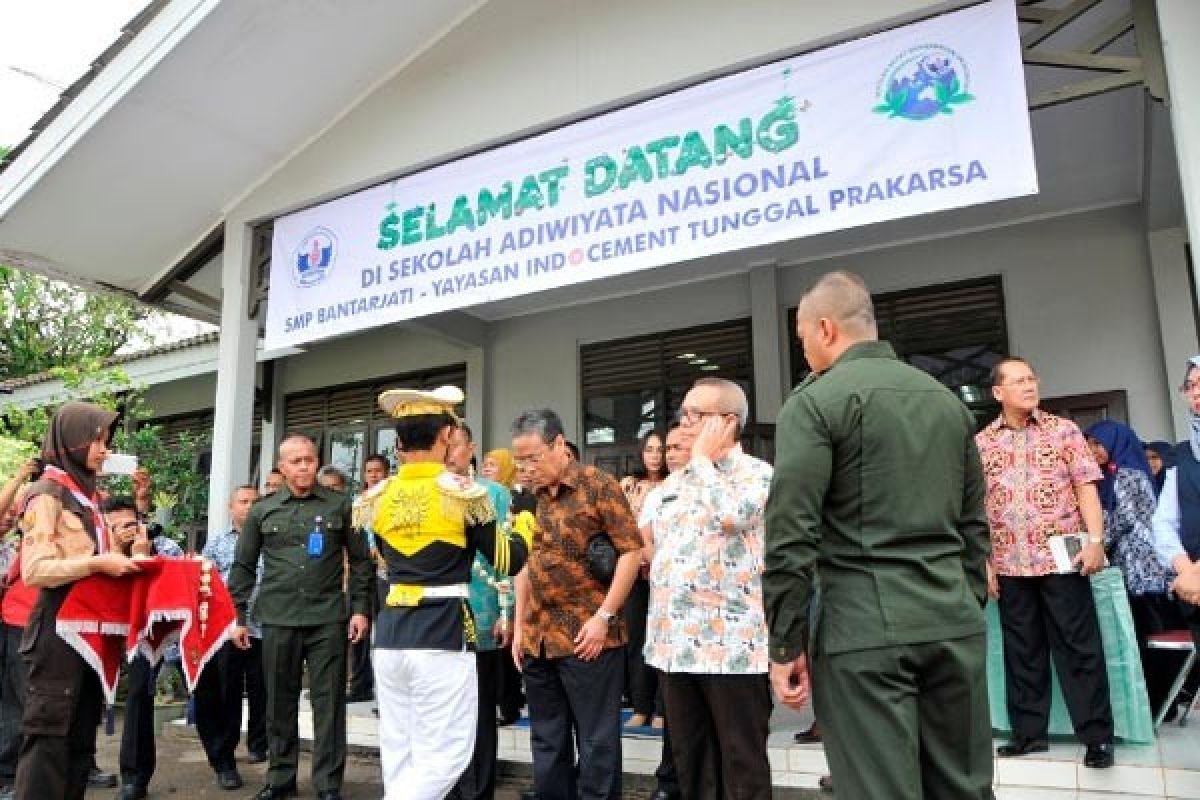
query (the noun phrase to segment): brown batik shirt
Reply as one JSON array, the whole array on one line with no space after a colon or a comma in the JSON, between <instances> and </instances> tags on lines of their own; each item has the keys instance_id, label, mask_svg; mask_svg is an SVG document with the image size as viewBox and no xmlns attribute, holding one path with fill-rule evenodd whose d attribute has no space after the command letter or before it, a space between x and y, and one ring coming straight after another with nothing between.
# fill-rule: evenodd
<instances>
[{"instance_id":1,"label":"brown batik shirt","mask_svg":"<svg viewBox=\"0 0 1200 800\"><path fill-rule=\"evenodd\" d=\"M554 495L547 489L537 489L536 532L526 570L530 585L530 608L523 639L524 651L531 654L554 658L574 655L574 640L583 625L601 606L609 589L588 573L586 554L589 538L600 532L607 533L620 555L640 549L642 540L626 498L615 478L596 467L568 464ZM610 627L606 648L619 646L627 641L623 622L614 622Z\"/></svg>"}]
</instances>

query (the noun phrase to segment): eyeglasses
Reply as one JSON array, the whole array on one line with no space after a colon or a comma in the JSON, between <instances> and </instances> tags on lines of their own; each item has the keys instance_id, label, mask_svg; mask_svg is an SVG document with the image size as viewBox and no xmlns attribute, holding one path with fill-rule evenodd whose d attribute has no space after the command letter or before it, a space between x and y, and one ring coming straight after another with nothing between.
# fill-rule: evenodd
<instances>
[{"instance_id":1,"label":"eyeglasses","mask_svg":"<svg viewBox=\"0 0 1200 800\"><path fill-rule=\"evenodd\" d=\"M519 469L525 469L533 466L541 462L549 451L548 449L540 453L524 457L520 457L514 458L514 465Z\"/></svg>"},{"instance_id":2,"label":"eyeglasses","mask_svg":"<svg viewBox=\"0 0 1200 800\"><path fill-rule=\"evenodd\" d=\"M715 416L725 416L737 413L729 411L704 411L693 408L685 407L680 409L679 418L682 423L690 425L694 424L706 417Z\"/></svg>"},{"instance_id":3,"label":"eyeglasses","mask_svg":"<svg viewBox=\"0 0 1200 800\"><path fill-rule=\"evenodd\" d=\"M1038 385L1039 381L1038 377L1033 375L1028 375L1011 381L1007 381L1000 384L1002 386L1016 386L1021 387Z\"/></svg>"}]
</instances>

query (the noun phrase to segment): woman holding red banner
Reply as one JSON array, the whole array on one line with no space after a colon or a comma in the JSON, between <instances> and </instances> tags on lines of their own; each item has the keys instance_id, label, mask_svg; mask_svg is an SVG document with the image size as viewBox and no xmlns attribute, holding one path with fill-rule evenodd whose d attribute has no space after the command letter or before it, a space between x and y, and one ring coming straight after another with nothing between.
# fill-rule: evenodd
<instances>
[{"instance_id":1,"label":"woman holding red banner","mask_svg":"<svg viewBox=\"0 0 1200 800\"><path fill-rule=\"evenodd\" d=\"M74 581L99 572L116 578L138 572L138 565L111 539L99 507L95 477L106 456L116 414L89 403L64 404L54 415L40 455L46 467L40 479L30 486L20 524L24 538L21 557L22 578L27 584L41 589L24 634L20 650L28 668L28 690L22 727L24 737L18 761L15 796L20 800L83 798L95 750L96 730L102 715L103 695L97 674L56 632L56 616Z\"/></svg>"}]
</instances>

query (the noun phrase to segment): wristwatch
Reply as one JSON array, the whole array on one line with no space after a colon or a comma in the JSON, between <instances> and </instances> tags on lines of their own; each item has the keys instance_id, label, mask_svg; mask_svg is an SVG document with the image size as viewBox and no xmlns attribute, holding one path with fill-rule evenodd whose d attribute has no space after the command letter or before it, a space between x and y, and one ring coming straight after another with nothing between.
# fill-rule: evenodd
<instances>
[{"instance_id":1,"label":"wristwatch","mask_svg":"<svg viewBox=\"0 0 1200 800\"><path fill-rule=\"evenodd\" d=\"M611 625L617 620L617 616L602 607L597 610L596 615L605 622Z\"/></svg>"}]
</instances>

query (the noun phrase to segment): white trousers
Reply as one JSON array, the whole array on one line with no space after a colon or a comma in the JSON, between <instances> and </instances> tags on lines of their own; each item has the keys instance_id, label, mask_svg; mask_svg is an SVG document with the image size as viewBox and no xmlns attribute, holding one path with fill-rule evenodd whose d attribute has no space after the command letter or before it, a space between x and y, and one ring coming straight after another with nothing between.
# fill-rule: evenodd
<instances>
[{"instance_id":1,"label":"white trousers","mask_svg":"<svg viewBox=\"0 0 1200 800\"><path fill-rule=\"evenodd\" d=\"M379 736L385 800L442 800L454 786L472 759L478 712L475 653L422 650L394 650L376 648L373 652L376 693L380 717Z\"/></svg>"}]
</instances>

